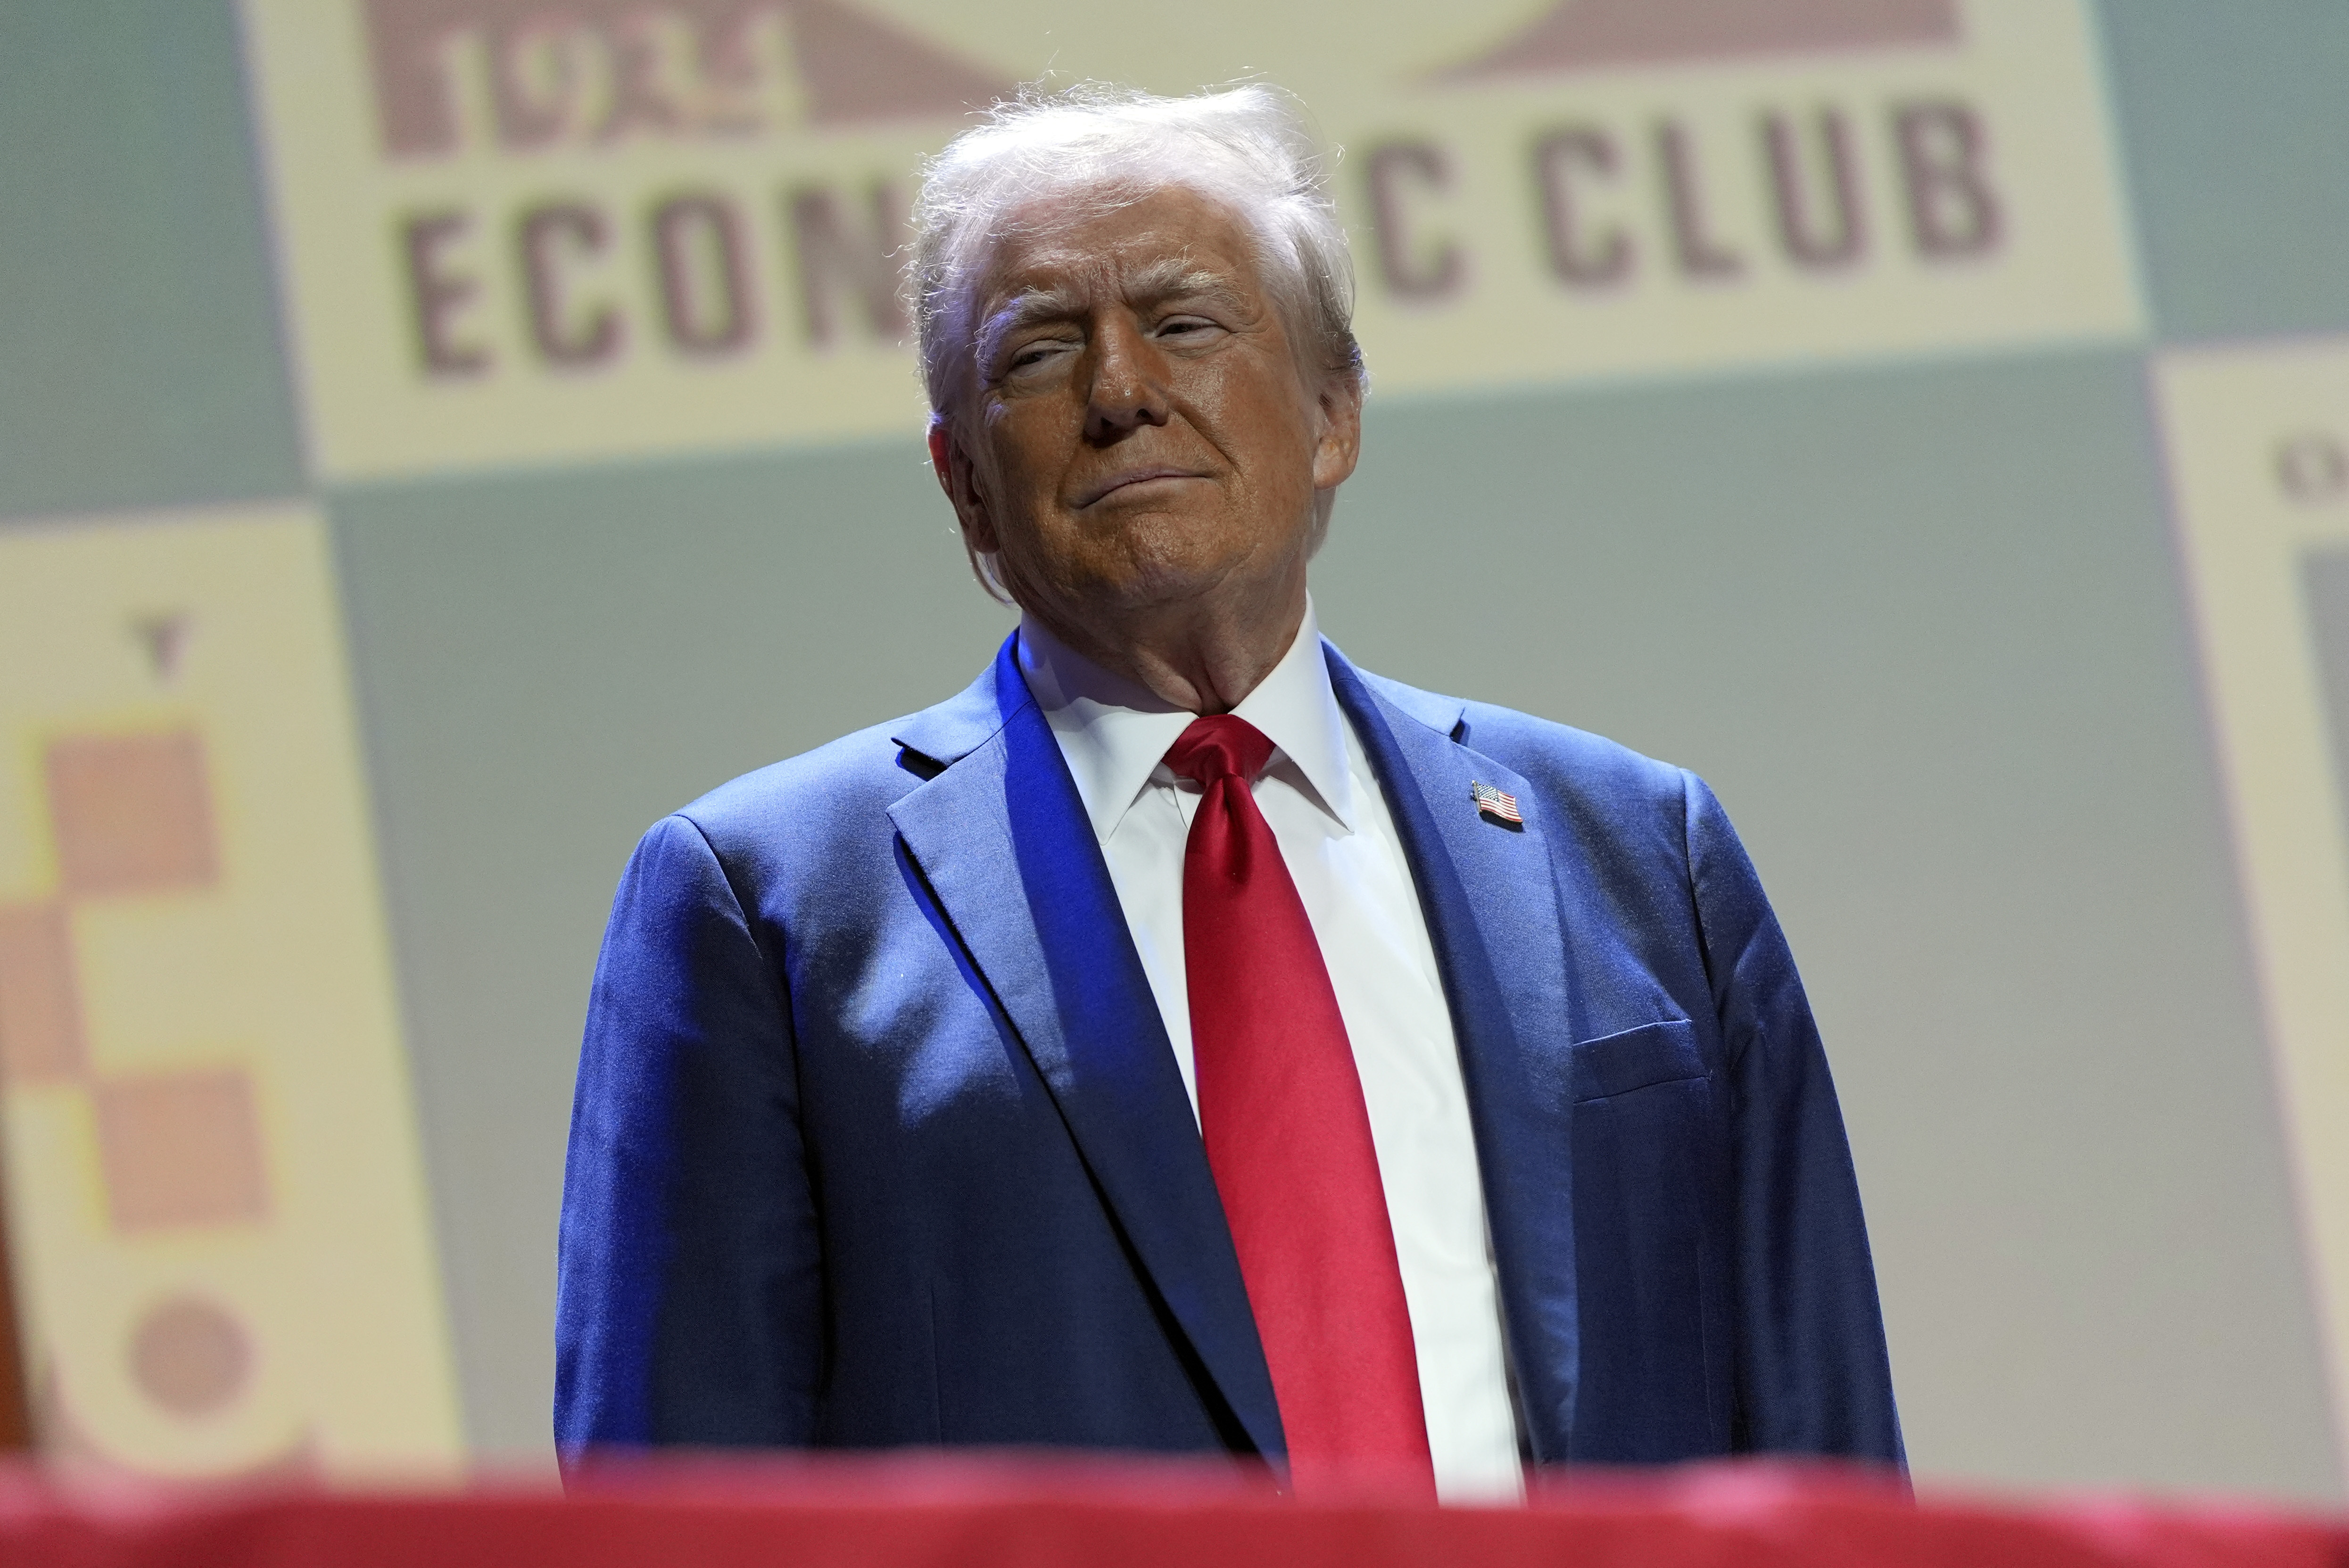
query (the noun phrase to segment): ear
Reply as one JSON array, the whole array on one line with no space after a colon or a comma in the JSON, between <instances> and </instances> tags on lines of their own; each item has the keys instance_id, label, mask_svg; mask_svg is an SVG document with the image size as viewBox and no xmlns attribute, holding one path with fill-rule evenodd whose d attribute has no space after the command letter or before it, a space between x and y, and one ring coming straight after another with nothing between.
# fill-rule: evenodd
<instances>
[{"instance_id":1,"label":"ear","mask_svg":"<svg viewBox=\"0 0 2349 1568\"><path fill-rule=\"evenodd\" d=\"M968 452L956 436L951 419L944 413L933 413L927 434L928 449L935 474L956 512L968 549L976 554L997 552L999 547L996 528Z\"/></svg>"},{"instance_id":2,"label":"ear","mask_svg":"<svg viewBox=\"0 0 2349 1568\"><path fill-rule=\"evenodd\" d=\"M1329 491L1342 484L1353 473L1360 456L1362 392L1359 382L1350 377L1333 377L1326 384L1318 400L1319 426L1313 461L1313 483L1317 491Z\"/></svg>"}]
</instances>

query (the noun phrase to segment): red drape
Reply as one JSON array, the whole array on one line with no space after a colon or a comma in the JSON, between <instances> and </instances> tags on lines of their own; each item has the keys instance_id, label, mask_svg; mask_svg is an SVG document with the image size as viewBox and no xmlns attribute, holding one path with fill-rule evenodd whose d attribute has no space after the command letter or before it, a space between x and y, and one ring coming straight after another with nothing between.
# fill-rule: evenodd
<instances>
[{"instance_id":1,"label":"red drape","mask_svg":"<svg viewBox=\"0 0 2349 1568\"><path fill-rule=\"evenodd\" d=\"M1646 1479L1580 1476L1543 1481L1525 1509L1454 1510L1382 1500L1369 1489L1344 1499L1292 1502L1258 1485L1192 1470L1090 1464L903 1460L833 1463L670 1465L606 1471L564 1496L551 1484L485 1480L458 1490L171 1489L46 1480L30 1470L0 1471L0 1562L11 1568L650 1568L654 1566L833 1568L1373 1568L1384 1564L1475 1564L1482 1568L1753 1568L1868 1564L1899 1568L2341 1568L2349 1563L2349 1522L2244 1507L2163 1505L2122 1500L2012 1506L1908 1500L1878 1481L1822 1470L1727 1465Z\"/></svg>"}]
</instances>

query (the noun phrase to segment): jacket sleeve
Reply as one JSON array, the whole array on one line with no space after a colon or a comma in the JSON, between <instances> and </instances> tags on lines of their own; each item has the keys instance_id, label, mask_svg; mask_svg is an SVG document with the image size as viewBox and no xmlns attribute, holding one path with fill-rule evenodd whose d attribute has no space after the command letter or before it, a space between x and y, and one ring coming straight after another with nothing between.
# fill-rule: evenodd
<instances>
[{"instance_id":1,"label":"jacket sleeve","mask_svg":"<svg viewBox=\"0 0 2349 1568\"><path fill-rule=\"evenodd\" d=\"M794 1047L780 958L762 952L725 871L698 827L674 815L647 833L623 876L594 979L575 1091L558 1243L554 1438L567 1466L594 1449L658 1444L802 1446L812 1440L822 1361L823 1315L817 1222L802 1142Z\"/></svg>"},{"instance_id":2,"label":"jacket sleeve","mask_svg":"<svg viewBox=\"0 0 2349 1568\"><path fill-rule=\"evenodd\" d=\"M1733 1163L1733 1249L1736 1279L1734 1447L1740 1450L1829 1455L1902 1464L1904 1456L1872 1264L1847 1140L1821 1041L1789 950L1747 855L1717 800L1701 779L1684 774L1688 853L1707 965L1726 1054L1724 1077Z\"/></svg>"}]
</instances>

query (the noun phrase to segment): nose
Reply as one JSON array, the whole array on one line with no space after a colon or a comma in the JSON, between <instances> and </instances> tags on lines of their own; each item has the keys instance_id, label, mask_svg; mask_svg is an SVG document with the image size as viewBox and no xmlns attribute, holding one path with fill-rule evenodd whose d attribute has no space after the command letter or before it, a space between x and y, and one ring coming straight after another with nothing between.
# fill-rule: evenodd
<instances>
[{"instance_id":1,"label":"nose","mask_svg":"<svg viewBox=\"0 0 2349 1568\"><path fill-rule=\"evenodd\" d=\"M1096 326L1092 346L1090 386L1084 428L1085 438L1094 445L1112 445L1143 426L1164 426L1171 415L1164 382L1164 362L1135 323L1120 314Z\"/></svg>"}]
</instances>

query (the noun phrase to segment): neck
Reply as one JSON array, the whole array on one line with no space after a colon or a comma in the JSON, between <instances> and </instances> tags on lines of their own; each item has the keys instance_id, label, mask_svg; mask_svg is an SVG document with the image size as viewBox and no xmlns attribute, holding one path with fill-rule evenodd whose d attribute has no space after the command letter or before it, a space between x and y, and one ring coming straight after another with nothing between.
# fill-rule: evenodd
<instances>
[{"instance_id":1,"label":"neck","mask_svg":"<svg viewBox=\"0 0 2349 1568\"><path fill-rule=\"evenodd\" d=\"M1229 712L1251 693L1288 652L1303 623L1306 589L1301 573L1293 584L1282 584L1247 599L1147 606L1075 622L1046 605L1023 607L1064 645L1107 670L1145 688L1173 707L1204 716Z\"/></svg>"}]
</instances>

